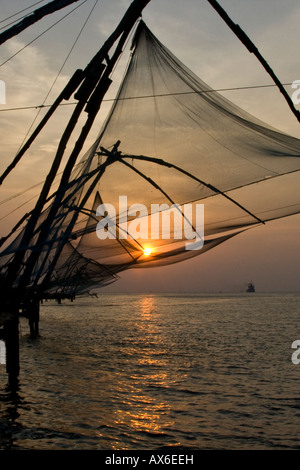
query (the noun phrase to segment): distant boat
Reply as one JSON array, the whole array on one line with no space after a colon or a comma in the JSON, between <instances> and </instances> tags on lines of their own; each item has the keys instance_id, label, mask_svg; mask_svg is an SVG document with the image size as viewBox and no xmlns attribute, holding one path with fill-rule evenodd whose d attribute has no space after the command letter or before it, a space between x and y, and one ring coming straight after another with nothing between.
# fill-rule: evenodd
<instances>
[{"instance_id":1,"label":"distant boat","mask_svg":"<svg viewBox=\"0 0 300 470\"><path fill-rule=\"evenodd\" d=\"M248 285L247 291L245 292L255 292L255 287L253 283L251 281Z\"/></svg>"}]
</instances>

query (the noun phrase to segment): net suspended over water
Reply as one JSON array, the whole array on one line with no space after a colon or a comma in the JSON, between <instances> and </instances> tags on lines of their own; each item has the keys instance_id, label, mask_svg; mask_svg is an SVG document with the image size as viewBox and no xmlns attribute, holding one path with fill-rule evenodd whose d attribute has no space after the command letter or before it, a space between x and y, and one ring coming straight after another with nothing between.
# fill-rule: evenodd
<instances>
[{"instance_id":1,"label":"net suspended over water","mask_svg":"<svg viewBox=\"0 0 300 470\"><path fill-rule=\"evenodd\" d=\"M27 249L26 258L30 256L33 250L39 250L39 256L32 271L29 284L41 289L45 295L76 295L114 281L124 269L164 265L181 261L201 254L240 232L260 223L298 213L300 208L299 192L300 140L282 133L251 116L210 88L182 64L152 33L141 20L135 34L131 59L112 109L95 143L76 167L59 206L55 208L55 199L41 215L34 235ZM1 255L3 274L19 246L22 232ZM56 214L48 228L46 242L39 246L39 234L44 221L49 219L49 214ZM22 267L19 276L27 268Z\"/></svg>"}]
</instances>

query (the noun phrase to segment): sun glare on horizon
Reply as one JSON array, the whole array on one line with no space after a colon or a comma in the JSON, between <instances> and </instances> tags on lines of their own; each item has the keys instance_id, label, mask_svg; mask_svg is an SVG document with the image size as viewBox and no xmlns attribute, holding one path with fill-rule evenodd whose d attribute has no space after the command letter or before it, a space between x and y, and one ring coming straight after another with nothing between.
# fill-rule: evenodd
<instances>
[{"instance_id":1,"label":"sun glare on horizon","mask_svg":"<svg viewBox=\"0 0 300 470\"><path fill-rule=\"evenodd\" d=\"M152 252L152 249L148 247L146 248L144 248L144 255L146 256L150 256Z\"/></svg>"}]
</instances>

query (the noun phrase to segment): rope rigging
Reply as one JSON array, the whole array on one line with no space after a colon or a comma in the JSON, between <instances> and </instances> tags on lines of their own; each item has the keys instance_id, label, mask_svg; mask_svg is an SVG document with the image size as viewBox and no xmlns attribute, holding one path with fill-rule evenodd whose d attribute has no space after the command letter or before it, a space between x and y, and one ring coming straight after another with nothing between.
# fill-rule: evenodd
<instances>
[{"instance_id":1,"label":"rope rigging","mask_svg":"<svg viewBox=\"0 0 300 470\"><path fill-rule=\"evenodd\" d=\"M2 20L0 20L0 24L3 23L25 11L26 11L37 5L41 3L46 0L39 0L39 1L23 9L18 11L18 12L11 15ZM2 27L1 29L6 28L11 24L14 24L15 22L28 16L28 12L26 15L24 15L21 17L8 24L7 25Z\"/></svg>"},{"instance_id":2,"label":"rope rigging","mask_svg":"<svg viewBox=\"0 0 300 470\"><path fill-rule=\"evenodd\" d=\"M21 149L25 142L27 138L43 107L45 107L45 103L50 94L54 87L64 68L74 49L89 20L99 0L96 0L83 24L78 33L75 39L60 68L47 93L43 101L42 105L38 107L39 109L28 130L20 146L19 150Z\"/></svg>"},{"instance_id":3,"label":"rope rigging","mask_svg":"<svg viewBox=\"0 0 300 470\"><path fill-rule=\"evenodd\" d=\"M18 23L0 34L0 45L6 41L12 37L16 35L38 21L39 21L45 16L53 13L79 0L53 0L53 1L36 10L31 14L26 16L23 20Z\"/></svg>"},{"instance_id":4,"label":"rope rigging","mask_svg":"<svg viewBox=\"0 0 300 470\"><path fill-rule=\"evenodd\" d=\"M204 90L200 92L195 91L183 92L170 93L160 94L156 94L140 96L135 96L120 98L117 100L135 100L140 99L155 98L181 95L198 94L217 93L231 91L238 91L247 90L269 88L273 88L277 86L274 84L266 84L262 85L254 85L234 87L223 88L219 88L208 90ZM19 107L10 108L6 108L0 109L0 112L13 111L34 109L41 108L48 108L52 106L51 104L44 104L44 103L40 105ZM102 100L104 102L115 102L118 98L107 98ZM60 106L66 106L75 105L77 102L71 102L69 103L60 103L59 107ZM282 83L283 86L292 86L293 82Z\"/></svg>"},{"instance_id":5,"label":"rope rigging","mask_svg":"<svg viewBox=\"0 0 300 470\"><path fill-rule=\"evenodd\" d=\"M89 0L83 0L82 3L81 3L61 18L59 19L49 27L47 28L41 33L20 49L15 53L8 58L3 62L0 64L0 68L1 67L7 63L13 58L17 56L17 55L28 47L54 27L70 15L88 1Z\"/></svg>"}]
</instances>

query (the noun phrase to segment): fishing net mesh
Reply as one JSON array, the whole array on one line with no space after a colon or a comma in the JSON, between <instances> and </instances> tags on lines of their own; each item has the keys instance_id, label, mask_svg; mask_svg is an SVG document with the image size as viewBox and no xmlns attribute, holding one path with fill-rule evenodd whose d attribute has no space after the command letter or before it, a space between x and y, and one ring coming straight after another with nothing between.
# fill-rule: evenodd
<instances>
[{"instance_id":1,"label":"fishing net mesh","mask_svg":"<svg viewBox=\"0 0 300 470\"><path fill-rule=\"evenodd\" d=\"M49 230L46 243L41 246L36 245L40 228L50 212L53 200L41 216L26 254L27 258L35 248L40 254L30 278L30 284L41 288L45 294L75 295L114 281L119 273L125 269L165 265L193 257L203 253L242 231L267 221L298 213L300 208L299 195L300 140L282 133L251 116L213 90L190 71L155 37L142 20L135 33L130 61L112 108L93 146L82 158L73 173ZM2 254L2 273L19 247L22 232ZM196 240L201 242L192 249L187 247ZM202 204L204 209L204 225L201 211L196 211ZM99 226L103 233L99 239Z\"/></svg>"}]
</instances>

